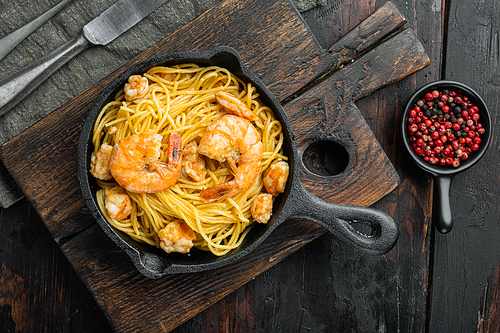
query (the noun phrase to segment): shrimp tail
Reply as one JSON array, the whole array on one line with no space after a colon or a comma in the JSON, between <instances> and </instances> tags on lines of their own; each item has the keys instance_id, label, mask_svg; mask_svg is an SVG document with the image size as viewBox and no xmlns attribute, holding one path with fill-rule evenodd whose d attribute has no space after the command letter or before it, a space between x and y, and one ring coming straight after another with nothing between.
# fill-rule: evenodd
<instances>
[{"instance_id":1,"label":"shrimp tail","mask_svg":"<svg viewBox=\"0 0 500 333\"><path fill-rule=\"evenodd\" d=\"M169 138L168 149L168 160L169 164L173 166L176 170L180 170L182 163L181 165L182 159L182 146L181 137L176 133L172 133Z\"/></svg>"},{"instance_id":2,"label":"shrimp tail","mask_svg":"<svg viewBox=\"0 0 500 333\"><path fill-rule=\"evenodd\" d=\"M168 164L158 162L157 161L158 165L153 164L152 167L154 167L159 174L162 179L165 183L165 186L169 187L173 185L178 181L178 177L180 173L182 165L182 146L181 137L176 133L172 133L169 138L168 149Z\"/></svg>"},{"instance_id":3,"label":"shrimp tail","mask_svg":"<svg viewBox=\"0 0 500 333\"><path fill-rule=\"evenodd\" d=\"M228 182L219 184L203 190L200 193L201 198L207 203L222 200L226 198L231 197L240 193L244 190L238 187L235 180L233 180Z\"/></svg>"}]
</instances>

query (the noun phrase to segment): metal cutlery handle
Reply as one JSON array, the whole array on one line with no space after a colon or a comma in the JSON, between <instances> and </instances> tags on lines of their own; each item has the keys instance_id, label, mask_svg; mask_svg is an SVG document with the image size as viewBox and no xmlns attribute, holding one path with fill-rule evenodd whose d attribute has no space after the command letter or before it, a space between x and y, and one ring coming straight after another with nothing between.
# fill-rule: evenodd
<instances>
[{"instance_id":1,"label":"metal cutlery handle","mask_svg":"<svg viewBox=\"0 0 500 333\"><path fill-rule=\"evenodd\" d=\"M89 41L81 34L80 34L57 49L24 68L18 72L0 81L0 116L4 115L28 95L52 74L71 59L91 45Z\"/></svg>"},{"instance_id":2,"label":"metal cutlery handle","mask_svg":"<svg viewBox=\"0 0 500 333\"><path fill-rule=\"evenodd\" d=\"M58 4L51 9L50 9L40 16L24 26L20 28L8 35L0 39L0 60L2 59L23 40L35 30L52 17L69 3L72 0L63 0Z\"/></svg>"}]
</instances>

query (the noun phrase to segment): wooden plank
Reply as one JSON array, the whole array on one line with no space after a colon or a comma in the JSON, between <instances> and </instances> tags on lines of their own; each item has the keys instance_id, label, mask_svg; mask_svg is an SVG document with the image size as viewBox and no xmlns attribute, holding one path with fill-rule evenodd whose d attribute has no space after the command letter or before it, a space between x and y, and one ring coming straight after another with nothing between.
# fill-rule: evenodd
<instances>
[{"instance_id":1,"label":"wooden plank","mask_svg":"<svg viewBox=\"0 0 500 333\"><path fill-rule=\"evenodd\" d=\"M112 332L111 326L107 319L70 263L66 258L42 221L30 204L24 199L6 209L1 209L0 218L0 262L0 332L38 332L44 330L48 332Z\"/></svg>"},{"instance_id":2,"label":"wooden plank","mask_svg":"<svg viewBox=\"0 0 500 333\"><path fill-rule=\"evenodd\" d=\"M419 172L405 154L400 138L399 127L400 116L406 101L417 88L428 82L439 78L440 70L442 25L446 22L443 13L440 8L433 7L433 1L394 1L408 21L407 26L412 29L422 44L431 61L429 66L409 77L376 92L358 102L358 107L400 176L400 184L397 189L378 201L372 206L390 213L400 224L400 236L395 248L385 256L368 267L364 267L360 258L349 264L347 272L334 274L333 279L345 276L346 281L352 279L353 283L346 285L343 295L351 295L347 299L354 299L362 295L356 283L375 276L379 284L369 298L352 302L352 309L370 314L358 322L354 320L355 312L348 311L343 318L344 325L358 329L362 327L369 331L378 331L423 332L428 331L427 320L431 309L428 302L432 285L432 228L430 214L432 206L430 202L432 197L430 178L424 172ZM376 295L384 295L385 300L381 303L376 301ZM384 276L387 280L378 279L379 275ZM339 267L346 262L340 259ZM385 264L385 259L391 263ZM397 308L392 305L398 303Z\"/></svg>"},{"instance_id":3,"label":"wooden plank","mask_svg":"<svg viewBox=\"0 0 500 333\"><path fill-rule=\"evenodd\" d=\"M324 52L309 62L300 65L300 69L301 75L297 77L289 83L297 88L293 90L307 91L313 83L318 81L321 77L331 72L339 69L355 60L378 45L382 41L389 38L404 29L405 19L393 2L389 1L382 6L337 41ZM323 68L326 67L330 71L319 70L315 67ZM415 64L419 64L419 59L415 59ZM367 87L366 93L370 87Z\"/></svg>"},{"instance_id":4,"label":"wooden plank","mask_svg":"<svg viewBox=\"0 0 500 333\"><path fill-rule=\"evenodd\" d=\"M390 184L397 184L397 175L378 142L366 138L367 133L363 127L357 128L363 118L353 103L382 87L389 85L428 65L429 59L411 31L408 29L379 46L350 65L336 72L327 79L285 105L285 110L294 123L294 133L299 150L305 159L309 145L320 142L336 142L344 147L350 158L345 169L337 175L325 176L324 174L311 172L305 165L300 170L302 182L311 193L325 200L345 204L370 205L375 202L374 197L379 197L378 188L390 188ZM371 174L371 170L377 170L377 174L372 177L359 177L360 174ZM366 193L362 199L358 193ZM330 158L335 161L337 155ZM402 54L408 55L401 59Z\"/></svg>"}]
</instances>

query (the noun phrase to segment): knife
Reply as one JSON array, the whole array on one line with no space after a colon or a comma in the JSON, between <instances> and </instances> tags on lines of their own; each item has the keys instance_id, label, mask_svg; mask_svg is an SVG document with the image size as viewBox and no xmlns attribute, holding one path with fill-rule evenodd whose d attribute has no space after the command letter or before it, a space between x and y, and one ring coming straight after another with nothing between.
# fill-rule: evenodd
<instances>
[{"instance_id":1,"label":"knife","mask_svg":"<svg viewBox=\"0 0 500 333\"><path fill-rule=\"evenodd\" d=\"M82 32L72 39L55 50L14 74L0 81L0 117L8 112L35 89L51 75L66 63L88 47L95 45L106 45L112 41L169 0L119 0L100 15L83 27Z\"/></svg>"}]
</instances>

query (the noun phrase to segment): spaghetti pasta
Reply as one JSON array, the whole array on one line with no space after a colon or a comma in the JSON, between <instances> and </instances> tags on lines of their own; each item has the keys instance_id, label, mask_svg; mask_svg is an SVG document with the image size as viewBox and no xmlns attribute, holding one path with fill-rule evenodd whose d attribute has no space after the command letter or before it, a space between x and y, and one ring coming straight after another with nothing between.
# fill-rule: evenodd
<instances>
[{"instance_id":1,"label":"spaghetti pasta","mask_svg":"<svg viewBox=\"0 0 500 333\"><path fill-rule=\"evenodd\" d=\"M116 94L113 100L103 107L95 123L92 140L95 154L104 143L113 146L125 138L140 133L160 134L162 138L159 161L168 162L168 140L173 132L180 136L183 149L194 140L198 145L208 126L228 113L216 102L215 93L224 91L238 97L257 117L252 123L262 140L262 159L258 177L248 189L219 201L207 202L200 197L200 192L216 185L227 182L234 178L234 172L228 164L204 157L204 167L207 173L197 182L184 172L180 174L177 182L165 190L154 193L135 193L127 191L131 200L132 212L128 218L120 220L111 217L106 210L104 190L117 185L114 179L104 181L96 179L101 189L97 191L97 201L100 209L109 224L137 240L160 248L159 232L170 222L181 219L195 232L196 238L193 243L196 248L209 251L218 256L223 255L239 246L256 221L252 218L251 211L252 204L257 195L266 191L263 180L266 171L275 159L287 160L282 148L284 137L281 125L270 108L262 104L256 89L252 84L244 82L225 68L215 66L203 67L190 63L171 67L157 66L150 69L142 75L148 82L147 92L131 97L126 95L123 88Z\"/></svg>"}]
</instances>

